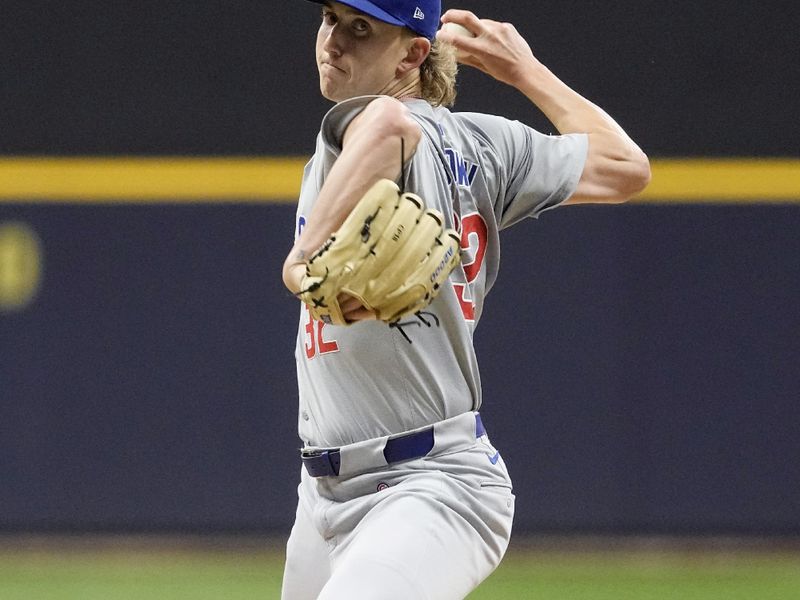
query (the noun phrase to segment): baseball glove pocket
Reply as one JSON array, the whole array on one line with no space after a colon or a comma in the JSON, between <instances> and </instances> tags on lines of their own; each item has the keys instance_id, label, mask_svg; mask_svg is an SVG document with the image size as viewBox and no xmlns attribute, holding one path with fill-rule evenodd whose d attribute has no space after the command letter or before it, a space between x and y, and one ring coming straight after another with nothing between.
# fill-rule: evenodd
<instances>
[{"instance_id":1,"label":"baseball glove pocket","mask_svg":"<svg viewBox=\"0 0 800 600\"><path fill-rule=\"evenodd\" d=\"M339 304L341 298L349 296L357 299L380 320L392 323L421 311L433 301L451 272L460 262L460 237L455 230L444 228L444 215L433 209L427 209L423 200L414 194L401 192L394 182L383 178L368 190L339 228L308 260L298 296L308 307L313 318L335 325L349 325Z\"/></svg>"}]
</instances>

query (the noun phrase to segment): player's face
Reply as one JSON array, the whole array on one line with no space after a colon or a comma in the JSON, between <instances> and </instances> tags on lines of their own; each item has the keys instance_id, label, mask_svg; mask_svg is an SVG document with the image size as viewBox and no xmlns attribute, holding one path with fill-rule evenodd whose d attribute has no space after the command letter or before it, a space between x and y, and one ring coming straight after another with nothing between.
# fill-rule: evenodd
<instances>
[{"instance_id":1,"label":"player's face","mask_svg":"<svg viewBox=\"0 0 800 600\"><path fill-rule=\"evenodd\" d=\"M352 97L382 93L396 80L398 64L406 57L411 37L401 28L384 23L339 3L333 2L323 7L322 20L316 42L316 56L322 95L327 99L338 102Z\"/></svg>"}]
</instances>

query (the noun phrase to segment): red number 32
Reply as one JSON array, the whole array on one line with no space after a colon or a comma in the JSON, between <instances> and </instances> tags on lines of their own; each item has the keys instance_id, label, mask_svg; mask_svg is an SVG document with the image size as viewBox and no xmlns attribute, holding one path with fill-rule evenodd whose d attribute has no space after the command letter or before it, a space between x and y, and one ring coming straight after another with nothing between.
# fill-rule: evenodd
<instances>
[{"instance_id":1,"label":"red number 32","mask_svg":"<svg viewBox=\"0 0 800 600\"><path fill-rule=\"evenodd\" d=\"M324 335L325 322L314 320L307 308L304 304L305 311L308 317L305 327L306 339L305 347L307 359L312 359L316 356L339 351L339 345L335 340L329 341L325 340Z\"/></svg>"},{"instance_id":2,"label":"red number 32","mask_svg":"<svg viewBox=\"0 0 800 600\"><path fill-rule=\"evenodd\" d=\"M457 283L453 285L459 301L465 320L471 322L475 320L475 306L472 292L469 286L477 279L484 261L488 239L488 229L486 223L481 215L477 213L471 213L461 217L461 247L463 259L462 264L466 277L466 284Z\"/></svg>"},{"instance_id":3,"label":"red number 32","mask_svg":"<svg viewBox=\"0 0 800 600\"><path fill-rule=\"evenodd\" d=\"M478 213L471 213L461 217L461 244L462 256L468 257L462 263L466 277L466 284L460 283L453 284L465 320L472 323L475 319L475 306L470 286L477 279L484 261L488 239L488 228L482 216ZM306 340L305 347L307 358L312 359L318 355L328 354L339 350L338 343L334 340L329 341L324 338L324 322L313 319L306 308L308 319L305 325Z\"/></svg>"}]
</instances>

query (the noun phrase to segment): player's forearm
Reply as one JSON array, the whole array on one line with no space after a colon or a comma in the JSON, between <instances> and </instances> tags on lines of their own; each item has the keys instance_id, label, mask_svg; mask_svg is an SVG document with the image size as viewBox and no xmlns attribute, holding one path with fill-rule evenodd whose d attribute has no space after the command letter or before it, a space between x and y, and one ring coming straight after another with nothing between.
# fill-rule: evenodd
<instances>
[{"instance_id":1,"label":"player's forearm","mask_svg":"<svg viewBox=\"0 0 800 600\"><path fill-rule=\"evenodd\" d=\"M617 122L602 109L573 90L537 61L522 73L516 87L543 112L561 134L576 133L586 133L589 137L589 154L581 183L570 202L608 202L623 201L643 189L650 180L649 161L637 144L632 140Z\"/></svg>"},{"instance_id":2,"label":"player's forearm","mask_svg":"<svg viewBox=\"0 0 800 600\"><path fill-rule=\"evenodd\" d=\"M568 202L610 202L623 201L646 186L650 178L649 163L646 156L618 124L604 111L571 89L536 59L528 44L511 24L481 19L469 11L449 10L441 19L446 23L455 23L467 29L465 34L444 31L441 38L454 45L461 53L459 61L478 68L497 80L511 85L523 93L537 106L562 134L585 133L589 138L589 152L584 170L576 191Z\"/></svg>"},{"instance_id":3,"label":"player's forearm","mask_svg":"<svg viewBox=\"0 0 800 600\"><path fill-rule=\"evenodd\" d=\"M399 177L401 169L400 152L401 138L390 134L385 137L361 130L348 139L342 153L332 168L321 190L311 214L307 216L307 223L295 246L297 250L303 250L307 255L319 248L347 217L357 202L376 181L383 178L395 180Z\"/></svg>"},{"instance_id":4,"label":"player's forearm","mask_svg":"<svg viewBox=\"0 0 800 600\"><path fill-rule=\"evenodd\" d=\"M344 139L342 152L327 177L311 213L306 216L306 224L285 261L283 272L284 283L292 292L296 292L298 269L328 238L342 224L358 201L377 180L384 178L396 181L401 173L401 137L404 141L406 160L412 156L421 136L419 126L408 116L404 107L394 100L381 99L373 102L353 122L348 129Z\"/></svg>"}]
</instances>

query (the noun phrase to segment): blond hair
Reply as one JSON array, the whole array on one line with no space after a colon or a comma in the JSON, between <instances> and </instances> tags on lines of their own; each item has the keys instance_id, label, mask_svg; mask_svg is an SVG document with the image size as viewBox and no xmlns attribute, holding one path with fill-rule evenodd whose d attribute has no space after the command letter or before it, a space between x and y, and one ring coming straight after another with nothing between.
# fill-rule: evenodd
<instances>
[{"instance_id":1,"label":"blond hair","mask_svg":"<svg viewBox=\"0 0 800 600\"><path fill-rule=\"evenodd\" d=\"M421 94L424 99L434 106L442 106L449 107L453 105L457 96L456 85L456 78L458 67L453 46L433 40L430 53L420 67Z\"/></svg>"}]
</instances>

